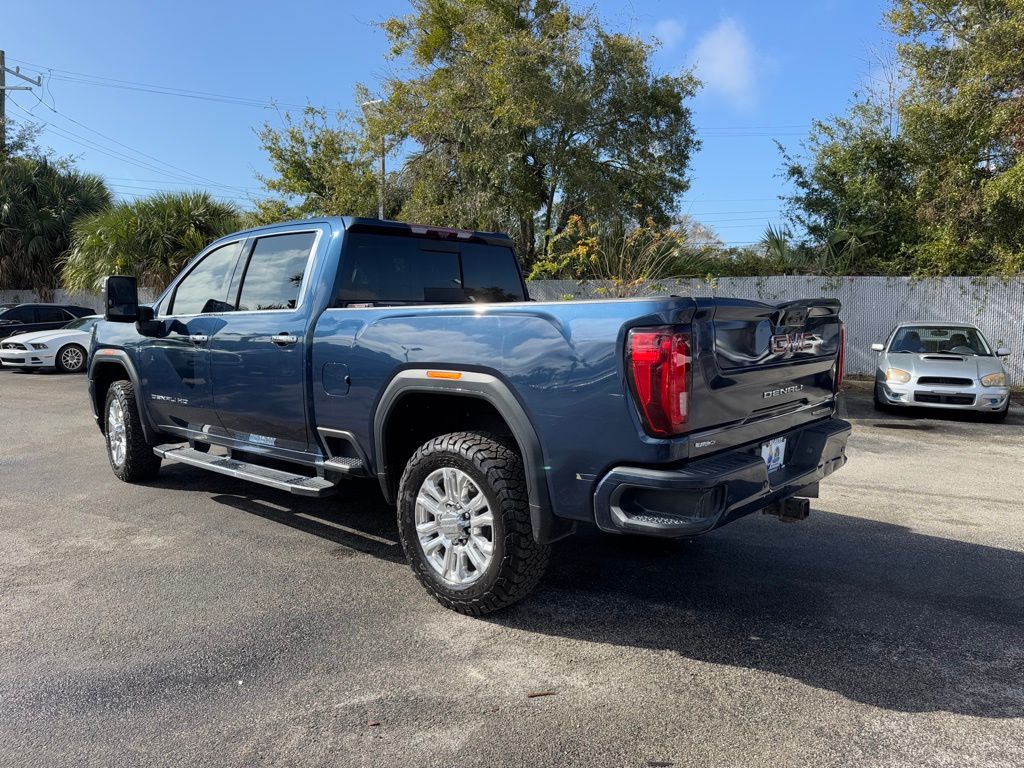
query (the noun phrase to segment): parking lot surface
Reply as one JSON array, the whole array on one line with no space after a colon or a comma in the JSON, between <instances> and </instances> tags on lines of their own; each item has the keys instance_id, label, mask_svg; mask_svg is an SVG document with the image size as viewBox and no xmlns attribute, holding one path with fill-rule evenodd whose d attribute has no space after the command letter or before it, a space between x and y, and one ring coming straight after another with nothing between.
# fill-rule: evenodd
<instances>
[{"instance_id":1,"label":"parking lot surface","mask_svg":"<svg viewBox=\"0 0 1024 768\"><path fill-rule=\"evenodd\" d=\"M151 485L131 487L114 479L86 401L84 377L0 372L0 766L505 766L1024 766L1024 419L1019 408L998 426L960 418L881 416L872 411L866 387L853 384L843 409L855 426L847 466L827 481L808 521L790 524L755 515L691 543L616 538L589 530L557 545L550 571L535 594L517 607L481 621L445 611L425 594L402 559L392 515L370 483L354 483L335 500L306 500L171 463Z\"/></svg>"}]
</instances>

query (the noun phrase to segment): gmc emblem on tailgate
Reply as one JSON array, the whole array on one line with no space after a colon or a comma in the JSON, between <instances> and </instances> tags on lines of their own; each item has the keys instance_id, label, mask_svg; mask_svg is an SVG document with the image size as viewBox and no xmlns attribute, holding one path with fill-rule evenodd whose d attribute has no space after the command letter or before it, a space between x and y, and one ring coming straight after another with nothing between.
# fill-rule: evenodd
<instances>
[{"instance_id":1,"label":"gmc emblem on tailgate","mask_svg":"<svg viewBox=\"0 0 1024 768\"><path fill-rule=\"evenodd\" d=\"M772 354L779 354L806 350L812 346L812 340L809 334L801 332L789 334L773 335L771 338L771 350Z\"/></svg>"}]
</instances>

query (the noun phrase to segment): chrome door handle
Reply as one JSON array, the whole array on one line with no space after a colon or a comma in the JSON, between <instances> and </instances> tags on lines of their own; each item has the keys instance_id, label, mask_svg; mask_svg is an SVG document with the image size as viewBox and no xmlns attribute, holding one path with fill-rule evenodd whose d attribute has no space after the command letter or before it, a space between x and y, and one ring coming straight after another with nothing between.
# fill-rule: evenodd
<instances>
[{"instance_id":1,"label":"chrome door handle","mask_svg":"<svg viewBox=\"0 0 1024 768\"><path fill-rule=\"evenodd\" d=\"M296 344L299 341L298 336L285 333L281 333L271 336L271 340L275 345L284 346Z\"/></svg>"},{"instance_id":2,"label":"chrome door handle","mask_svg":"<svg viewBox=\"0 0 1024 768\"><path fill-rule=\"evenodd\" d=\"M207 343L208 339L208 335L204 334L193 334L189 336L189 340L196 345L202 345Z\"/></svg>"}]
</instances>

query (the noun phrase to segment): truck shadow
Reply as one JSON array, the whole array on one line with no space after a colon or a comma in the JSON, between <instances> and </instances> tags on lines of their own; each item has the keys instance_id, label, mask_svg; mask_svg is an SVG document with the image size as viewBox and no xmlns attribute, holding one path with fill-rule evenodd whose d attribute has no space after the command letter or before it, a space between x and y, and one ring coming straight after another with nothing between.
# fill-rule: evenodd
<instances>
[{"instance_id":1,"label":"truck shadow","mask_svg":"<svg viewBox=\"0 0 1024 768\"><path fill-rule=\"evenodd\" d=\"M787 525L756 514L691 543L607 535L587 527L555 546L551 567L535 593L513 608L484 619L497 625L547 635L616 646L669 651L694 660L772 673L870 705L901 712L944 711L981 717L1024 718L1024 555L1018 552L916 533L902 526L814 510L807 522ZM163 469L155 486L211 493L215 502L335 542L343 552L361 552L395 563L404 563L392 509L384 503L374 483L352 482L338 498L304 499L175 464Z\"/></svg>"},{"instance_id":2,"label":"truck shadow","mask_svg":"<svg viewBox=\"0 0 1024 768\"><path fill-rule=\"evenodd\" d=\"M1024 716L1024 556L1016 552L919 534L900 526L816 511L806 523L788 525L754 516L690 543L628 540L586 531L559 544L544 584L537 594L510 612L490 617L496 624L544 634L622 646L671 651L691 659L770 672L877 707L904 712L945 711L975 716L1010 718Z\"/></svg>"}]
</instances>

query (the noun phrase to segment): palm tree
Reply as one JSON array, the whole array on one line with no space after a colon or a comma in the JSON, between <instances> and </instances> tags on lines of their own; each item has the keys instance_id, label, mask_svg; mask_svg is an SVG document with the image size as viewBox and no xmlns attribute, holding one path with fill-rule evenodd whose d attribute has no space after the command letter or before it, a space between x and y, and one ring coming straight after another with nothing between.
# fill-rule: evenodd
<instances>
[{"instance_id":1,"label":"palm tree","mask_svg":"<svg viewBox=\"0 0 1024 768\"><path fill-rule=\"evenodd\" d=\"M111 204L111 195L103 180L95 175L81 173L36 157L12 157L0 162L0 288L31 289L47 300L58 285L60 259L70 244L72 222L81 216L91 214Z\"/></svg>"},{"instance_id":2,"label":"palm tree","mask_svg":"<svg viewBox=\"0 0 1024 768\"><path fill-rule=\"evenodd\" d=\"M121 202L106 210L81 219L73 226L73 242L62 269L63 283L70 290L95 290L105 276L111 274L136 276L140 285L159 292L178 274L187 261L213 240L240 228L241 220L236 207L215 200L207 192L162 193L131 202Z\"/></svg>"}]
</instances>

